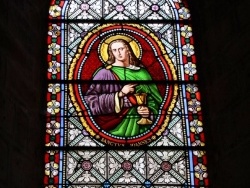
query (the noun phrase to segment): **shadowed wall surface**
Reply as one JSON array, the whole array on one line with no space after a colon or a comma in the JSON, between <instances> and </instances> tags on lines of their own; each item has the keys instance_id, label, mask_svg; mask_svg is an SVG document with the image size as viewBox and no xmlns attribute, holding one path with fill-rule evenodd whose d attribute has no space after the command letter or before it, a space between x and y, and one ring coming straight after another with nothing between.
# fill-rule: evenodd
<instances>
[{"instance_id":1,"label":"shadowed wall surface","mask_svg":"<svg viewBox=\"0 0 250 188\"><path fill-rule=\"evenodd\" d=\"M248 11L250 4L249 0L236 1L228 0L189 0L190 7L193 18L193 28L200 80L199 87L202 93L202 103L207 144L210 182L213 188L229 187L248 187L248 177L250 165L248 148L250 143L250 124L247 116L249 112L250 76L249 68L250 50L249 46L250 40L249 33L250 25L248 21ZM44 161L43 163L44 149L45 122L44 117L46 109L45 99L46 85L46 71L47 67L46 60L47 47L46 43L47 27L47 19L49 0L2 0L0 7L1 48L0 53L0 134L0 188L21 188L25 187L38 188L43 187Z\"/></svg>"}]
</instances>

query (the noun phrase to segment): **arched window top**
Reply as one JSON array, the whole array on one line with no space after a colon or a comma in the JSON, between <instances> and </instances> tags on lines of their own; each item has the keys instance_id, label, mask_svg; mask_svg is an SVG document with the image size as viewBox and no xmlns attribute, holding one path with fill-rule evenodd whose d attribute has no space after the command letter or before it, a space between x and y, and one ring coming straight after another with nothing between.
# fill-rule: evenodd
<instances>
[{"instance_id":1,"label":"arched window top","mask_svg":"<svg viewBox=\"0 0 250 188\"><path fill-rule=\"evenodd\" d=\"M190 19L190 14L189 10L185 1L179 0L160 0L162 1L154 0L150 1L146 0L122 0L118 1L110 0L92 0L88 1L84 0L68 0L62 1L52 0L49 13L49 18L53 19L57 19L90 20L147 20L186 20Z\"/></svg>"}]
</instances>

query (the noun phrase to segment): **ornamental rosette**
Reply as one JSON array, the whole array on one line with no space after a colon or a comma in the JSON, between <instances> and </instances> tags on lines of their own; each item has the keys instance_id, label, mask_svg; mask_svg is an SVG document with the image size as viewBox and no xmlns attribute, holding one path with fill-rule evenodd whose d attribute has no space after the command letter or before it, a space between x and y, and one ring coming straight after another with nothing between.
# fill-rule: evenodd
<instances>
[{"instance_id":1,"label":"ornamental rosette","mask_svg":"<svg viewBox=\"0 0 250 188\"><path fill-rule=\"evenodd\" d=\"M54 162L49 162L51 163L46 163L45 168L45 175L46 175L53 178L54 177L58 175L59 164L58 166L58 164Z\"/></svg>"},{"instance_id":2,"label":"ornamental rosette","mask_svg":"<svg viewBox=\"0 0 250 188\"><path fill-rule=\"evenodd\" d=\"M60 123L55 121L56 120L52 120L52 121L46 124L46 128L47 128L46 132L49 134L54 136L55 135L60 133Z\"/></svg>"},{"instance_id":3,"label":"ornamental rosette","mask_svg":"<svg viewBox=\"0 0 250 188\"><path fill-rule=\"evenodd\" d=\"M58 113L60 110L59 106L60 108L60 103L59 102L55 100L52 100L48 102L47 105L47 110L50 114L54 115Z\"/></svg>"},{"instance_id":4,"label":"ornamental rosette","mask_svg":"<svg viewBox=\"0 0 250 188\"><path fill-rule=\"evenodd\" d=\"M188 62L188 63L184 65L184 69L185 73L189 75L190 76L194 76L192 75L196 74L197 70L196 69L196 64L191 63L193 62Z\"/></svg>"},{"instance_id":5,"label":"ornamental rosette","mask_svg":"<svg viewBox=\"0 0 250 188\"><path fill-rule=\"evenodd\" d=\"M183 7L182 8L178 10L180 18L185 19L186 19L190 18L191 14L190 16L190 12L187 8Z\"/></svg>"},{"instance_id":6,"label":"ornamental rosette","mask_svg":"<svg viewBox=\"0 0 250 188\"><path fill-rule=\"evenodd\" d=\"M187 90L189 93L194 94L198 91L198 87L194 84L188 84L187 86Z\"/></svg>"},{"instance_id":7,"label":"ornamental rosette","mask_svg":"<svg viewBox=\"0 0 250 188\"><path fill-rule=\"evenodd\" d=\"M60 34L60 27L58 25L54 24L53 24L50 26L49 27L48 35L49 35L53 38L55 38L59 36Z\"/></svg>"},{"instance_id":8,"label":"ornamental rosette","mask_svg":"<svg viewBox=\"0 0 250 188\"><path fill-rule=\"evenodd\" d=\"M192 28L187 25L186 25L182 27L181 28L181 36L185 38L190 38L192 35Z\"/></svg>"},{"instance_id":9,"label":"ornamental rosette","mask_svg":"<svg viewBox=\"0 0 250 188\"><path fill-rule=\"evenodd\" d=\"M48 45L48 53L54 56L60 53L60 45L59 45L55 43L52 43Z\"/></svg>"},{"instance_id":10,"label":"ornamental rosette","mask_svg":"<svg viewBox=\"0 0 250 188\"><path fill-rule=\"evenodd\" d=\"M196 113L200 111L201 111L201 105L200 107L201 103L195 99L191 99L193 100L188 101L188 110L192 112L192 113Z\"/></svg>"},{"instance_id":11,"label":"ornamental rosette","mask_svg":"<svg viewBox=\"0 0 250 188\"><path fill-rule=\"evenodd\" d=\"M56 74L60 72L60 63L56 61L52 61L48 63L50 64L49 65L48 72L49 72L53 74Z\"/></svg>"},{"instance_id":12,"label":"ornamental rosette","mask_svg":"<svg viewBox=\"0 0 250 188\"><path fill-rule=\"evenodd\" d=\"M53 17L57 17L61 15L61 7L57 5L52 5L54 6L51 6L49 10L49 14Z\"/></svg>"},{"instance_id":13,"label":"ornamental rosette","mask_svg":"<svg viewBox=\"0 0 250 188\"><path fill-rule=\"evenodd\" d=\"M187 44L182 47L183 53L183 55L190 57L190 56L194 55L195 51L194 53L194 46L190 44Z\"/></svg>"},{"instance_id":14,"label":"ornamental rosette","mask_svg":"<svg viewBox=\"0 0 250 188\"><path fill-rule=\"evenodd\" d=\"M207 168L206 166L200 163L199 164L195 166L194 171L195 169L195 177L201 180L203 180L203 179L208 177Z\"/></svg>"},{"instance_id":15,"label":"ornamental rosette","mask_svg":"<svg viewBox=\"0 0 250 188\"><path fill-rule=\"evenodd\" d=\"M60 84L48 84L48 92L49 92L53 94L59 93L60 91Z\"/></svg>"},{"instance_id":16,"label":"ornamental rosette","mask_svg":"<svg viewBox=\"0 0 250 188\"><path fill-rule=\"evenodd\" d=\"M201 121L197 120L194 120L190 122L190 131L194 133L201 133L203 130L202 124L203 125Z\"/></svg>"}]
</instances>

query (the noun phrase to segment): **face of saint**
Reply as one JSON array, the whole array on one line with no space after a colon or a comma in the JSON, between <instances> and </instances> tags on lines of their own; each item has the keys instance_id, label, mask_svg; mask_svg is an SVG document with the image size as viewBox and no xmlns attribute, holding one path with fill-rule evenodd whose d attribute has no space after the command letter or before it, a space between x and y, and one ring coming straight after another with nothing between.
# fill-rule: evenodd
<instances>
[{"instance_id":1,"label":"face of saint","mask_svg":"<svg viewBox=\"0 0 250 188\"><path fill-rule=\"evenodd\" d=\"M111 47L112 52L116 60L118 60L118 61L126 63L128 59L128 51L124 44L121 42L116 42L112 44Z\"/></svg>"}]
</instances>

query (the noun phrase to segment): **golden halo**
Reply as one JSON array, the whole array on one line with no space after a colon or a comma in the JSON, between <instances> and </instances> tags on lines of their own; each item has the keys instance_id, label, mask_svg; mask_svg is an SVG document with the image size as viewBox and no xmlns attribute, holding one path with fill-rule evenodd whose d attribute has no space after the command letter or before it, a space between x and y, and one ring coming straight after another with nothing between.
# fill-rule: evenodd
<instances>
[{"instance_id":1,"label":"golden halo","mask_svg":"<svg viewBox=\"0 0 250 188\"><path fill-rule=\"evenodd\" d=\"M106 39L105 40L101 45L100 49L100 53L101 57L104 62L107 62L108 58L108 46L112 41L122 39L127 41L131 47L136 57L139 58L141 54L140 48L136 41L133 39L131 37L119 34L117 35L111 36Z\"/></svg>"}]
</instances>

